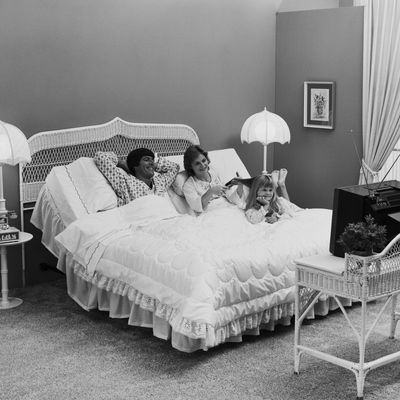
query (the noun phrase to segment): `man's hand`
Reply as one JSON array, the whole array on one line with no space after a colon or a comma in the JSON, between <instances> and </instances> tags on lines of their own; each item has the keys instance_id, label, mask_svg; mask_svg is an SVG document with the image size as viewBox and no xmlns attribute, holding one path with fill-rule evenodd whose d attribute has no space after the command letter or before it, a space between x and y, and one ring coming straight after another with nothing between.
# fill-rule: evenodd
<instances>
[{"instance_id":1,"label":"man's hand","mask_svg":"<svg viewBox=\"0 0 400 400\"><path fill-rule=\"evenodd\" d=\"M165 173L169 171L169 170L167 166L162 166L164 167L157 167L157 172L161 173Z\"/></svg>"},{"instance_id":2,"label":"man's hand","mask_svg":"<svg viewBox=\"0 0 400 400\"><path fill-rule=\"evenodd\" d=\"M128 173L130 173L129 169L127 165L126 160L119 160L117 164L117 168L118 167L122 169Z\"/></svg>"}]
</instances>

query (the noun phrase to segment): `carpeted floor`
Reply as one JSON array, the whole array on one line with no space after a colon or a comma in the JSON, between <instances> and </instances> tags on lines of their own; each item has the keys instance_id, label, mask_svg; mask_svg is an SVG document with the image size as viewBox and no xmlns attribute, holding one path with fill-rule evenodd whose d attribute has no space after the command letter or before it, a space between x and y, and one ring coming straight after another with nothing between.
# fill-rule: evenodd
<instances>
[{"instance_id":1,"label":"carpeted floor","mask_svg":"<svg viewBox=\"0 0 400 400\"><path fill-rule=\"evenodd\" d=\"M82 310L66 293L64 279L15 291L10 294L23 298L24 303L16 309L0 311L0 399L8 400L99 399L212 399L331 400L356 398L355 378L353 372L307 356L302 357L300 376L293 373L293 327L283 327L272 333L266 332L256 337L246 337L243 343L222 345L207 352L183 353L173 349L168 342L153 337L150 329L127 326L126 320L112 320L106 312ZM322 349L355 361L358 353L355 340L341 313L336 311L327 317L313 321L304 326L303 343L313 343ZM371 371L366 380L365 400L390 400L400 398L400 361ZM370 340L371 348L367 353L369 359L400 349L400 331L394 340L387 339L389 321L385 314ZM348 312L357 321L360 309L357 305ZM371 306L371 315L376 314L379 303Z\"/></svg>"}]
</instances>

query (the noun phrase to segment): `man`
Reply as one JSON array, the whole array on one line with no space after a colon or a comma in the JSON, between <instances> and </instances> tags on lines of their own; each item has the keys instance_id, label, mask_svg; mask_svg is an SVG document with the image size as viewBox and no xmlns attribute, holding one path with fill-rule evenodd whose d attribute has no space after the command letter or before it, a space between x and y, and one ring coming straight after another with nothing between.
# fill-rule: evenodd
<instances>
[{"instance_id":1,"label":"man","mask_svg":"<svg viewBox=\"0 0 400 400\"><path fill-rule=\"evenodd\" d=\"M112 152L99 152L95 155L94 159L97 166L109 182L117 195L118 199L118 206L126 204L138 197L153 194L163 196L166 194L167 190L174 181L179 171L179 165L160 157L155 163L155 155L151 150L144 148L139 148L130 152L127 157L126 162L119 161L117 155Z\"/></svg>"}]
</instances>

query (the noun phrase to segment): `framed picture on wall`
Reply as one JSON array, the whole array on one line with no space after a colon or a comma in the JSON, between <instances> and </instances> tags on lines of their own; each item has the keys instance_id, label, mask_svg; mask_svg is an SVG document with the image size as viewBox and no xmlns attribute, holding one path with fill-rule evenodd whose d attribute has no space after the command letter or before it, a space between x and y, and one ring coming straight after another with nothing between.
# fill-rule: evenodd
<instances>
[{"instance_id":1,"label":"framed picture on wall","mask_svg":"<svg viewBox=\"0 0 400 400\"><path fill-rule=\"evenodd\" d=\"M304 127L324 129L334 129L335 101L335 82L326 82L306 81L304 84Z\"/></svg>"}]
</instances>

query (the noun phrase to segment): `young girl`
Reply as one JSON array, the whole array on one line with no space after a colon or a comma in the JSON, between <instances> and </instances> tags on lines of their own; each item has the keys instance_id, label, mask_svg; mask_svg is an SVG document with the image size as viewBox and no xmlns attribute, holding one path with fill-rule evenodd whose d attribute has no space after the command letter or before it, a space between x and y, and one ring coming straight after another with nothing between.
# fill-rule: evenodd
<instances>
[{"instance_id":1,"label":"young girl","mask_svg":"<svg viewBox=\"0 0 400 400\"><path fill-rule=\"evenodd\" d=\"M292 209L291 204L286 198L277 196L276 189L276 185L271 175L263 174L253 180L247 200L245 210L245 215L250 222L254 224L264 221L268 223L275 223L284 214L288 214L289 216L293 216L294 209Z\"/></svg>"}]
</instances>

